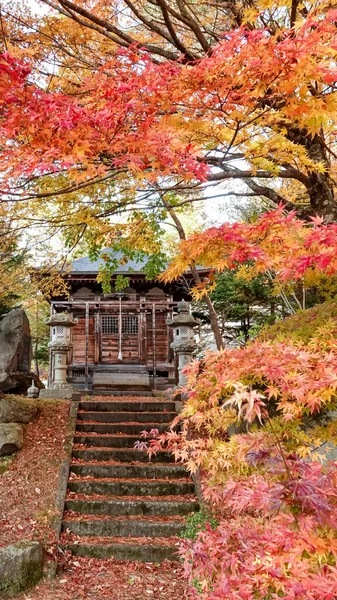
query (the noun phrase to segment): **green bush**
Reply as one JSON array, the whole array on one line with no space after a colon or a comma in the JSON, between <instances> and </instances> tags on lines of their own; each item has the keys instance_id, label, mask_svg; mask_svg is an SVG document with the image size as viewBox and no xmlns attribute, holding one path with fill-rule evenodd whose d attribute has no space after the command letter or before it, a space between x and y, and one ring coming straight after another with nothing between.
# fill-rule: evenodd
<instances>
[{"instance_id":1,"label":"green bush","mask_svg":"<svg viewBox=\"0 0 337 600\"><path fill-rule=\"evenodd\" d=\"M202 507L199 511L192 514L187 518L186 525L181 537L187 539L195 540L197 537L200 531L204 531L206 529L206 525L209 524L213 530L218 526L218 522L212 514L206 507Z\"/></svg>"}]
</instances>

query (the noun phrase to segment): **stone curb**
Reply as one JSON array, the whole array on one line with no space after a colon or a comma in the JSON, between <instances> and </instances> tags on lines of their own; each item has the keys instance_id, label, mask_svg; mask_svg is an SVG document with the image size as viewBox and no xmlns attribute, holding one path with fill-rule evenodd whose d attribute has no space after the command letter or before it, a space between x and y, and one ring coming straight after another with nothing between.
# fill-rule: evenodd
<instances>
[{"instance_id":1,"label":"stone curb","mask_svg":"<svg viewBox=\"0 0 337 600\"><path fill-rule=\"evenodd\" d=\"M72 453L72 449L73 439L76 427L77 415L79 405L79 401L70 401L68 420L64 445L64 453L66 454L66 458L61 463L56 494L55 504L58 511L58 516L54 519L53 528L55 529L58 543L60 536L62 527L62 523L65 501L67 490L70 468ZM58 564L57 558L56 561L50 564L48 570L48 576L53 577L56 575Z\"/></svg>"}]
</instances>

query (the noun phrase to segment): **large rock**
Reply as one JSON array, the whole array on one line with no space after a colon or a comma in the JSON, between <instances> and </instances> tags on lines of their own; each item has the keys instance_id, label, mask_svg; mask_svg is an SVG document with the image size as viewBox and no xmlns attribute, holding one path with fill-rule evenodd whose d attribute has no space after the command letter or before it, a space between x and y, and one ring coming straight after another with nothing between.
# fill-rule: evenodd
<instances>
[{"instance_id":1,"label":"large rock","mask_svg":"<svg viewBox=\"0 0 337 600\"><path fill-rule=\"evenodd\" d=\"M24 375L30 373L31 369L31 338L28 318L24 310L16 309L10 312L4 317L0 323L0 390L7 391L26 392L28 379Z\"/></svg>"},{"instance_id":2,"label":"large rock","mask_svg":"<svg viewBox=\"0 0 337 600\"><path fill-rule=\"evenodd\" d=\"M18 423L2 423L0 426L0 457L12 454L20 450L23 446L23 427Z\"/></svg>"},{"instance_id":3,"label":"large rock","mask_svg":"<svg viewBox=\"0 0 337 600\"><path fill-rule=\"evenodd\" d=\"M4 399L0 399L0 423L28 423L31 419L35 417L37 413L37 408L33 404L29 402L25 403L17 401L7 398L2 398Z\"/></svg>"},{"instance_id":4,"label":"large rock","mask_svg":"<svg viewBox=\"0 0 337 600\"><path fill-rule=\"evenodd\" d=\"M12 597L25 590L39 581L42 576L42 569L43 551L40 542L24 541L4 548L0 548L0 598Z\"/></svg>"}]
</instances>

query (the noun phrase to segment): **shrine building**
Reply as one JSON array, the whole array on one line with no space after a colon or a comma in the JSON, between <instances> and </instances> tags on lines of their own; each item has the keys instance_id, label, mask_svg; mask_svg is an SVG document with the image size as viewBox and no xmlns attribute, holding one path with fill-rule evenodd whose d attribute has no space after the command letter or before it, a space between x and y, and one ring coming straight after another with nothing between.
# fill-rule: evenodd
<instances>
[{"instance_id":1,"label":"shrine building","mask_svg":"<svg viewBox=\"0 0 337 600\"><path fill-rule=\"evenodd\" d=\"M67 381L75 390L104 395L122 391L145 393L156 389L163 390L176 384L178 375L176 361L171 345L173 338L173 329L168 325L177 309L178 303L183 300L190 301L189 284L193 281L191 273L187 272L182 279L167 284L162 282L147 279L144 270L145 262L130 261L119 267L114 274L111 281L111 293L105 294L96 278L105 263L102 258L92 262L88 257L75 260L71 265L71 269L64 277L68 285L69 296L51 298L51 316L61 313L68 313L74 323L69 330L69 349L67 359ZM114 284L117 274L129 277L129 286L121 292L115 291ZM52 353L50 359L49 382L54 382L54 366ZM200 276L207 276L208 270L198 269ZM55 327L50 330L52 336L57 334Z\"/></svg>"}]
</instances>

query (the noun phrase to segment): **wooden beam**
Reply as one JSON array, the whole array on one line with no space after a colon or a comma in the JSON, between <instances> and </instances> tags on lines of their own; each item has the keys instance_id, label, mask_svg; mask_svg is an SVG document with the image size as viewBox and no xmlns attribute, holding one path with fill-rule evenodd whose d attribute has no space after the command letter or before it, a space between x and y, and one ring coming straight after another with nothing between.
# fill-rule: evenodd
<instances>
[{"instance_id":1,"label":"wooden beam","mask_svg":"<svg viewBox=\"0 0 337 600\"><path fill-rule=\"evenodd\" d=\"M156 377L157 379L156 366L156 307L155 303L153 303L152 308L152 336L153 358L153 389L156 390L157 388L157 382Z\"/></svg>"},{"instance_id":2,"label":"wooden beam","mask_svg":"<svg viewBox=\"0 0 337 600\"><path fill-rule=\"evenodd\" d=\"M89 311L90 309L89 302L86 302L85 305L85 391L88 391L89 387L88 382L88 377L89 373L88 366L88 358L89 336Z\"/></svg>"},{"instance_id":3,"label":"wooden beam","mask_svg":"<svg viewBox=\"0 0 337 600\"><path fill-rule=\"evenodd\" d=\"M95 309L94 316L94 363L98 365L100 358L100 312L99 307Z\"/></svg>"},{"instance_id":4,"label":"wooden beam","mask_svg":"<svg viewBox=\"0 0 337 600\"><path fill-rule=\"evenodd\" d=\"M51 384L53 381L53 371L52 356L52 352L50 347L49 346L48 352L49 356L48 371L48 386L49 388ZM53 301L50 306L50 317L52 317L54 310L54 306ZM52 327L50 327L50 342L52 339Z\"/></svg>"}]
</instances>

